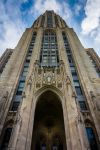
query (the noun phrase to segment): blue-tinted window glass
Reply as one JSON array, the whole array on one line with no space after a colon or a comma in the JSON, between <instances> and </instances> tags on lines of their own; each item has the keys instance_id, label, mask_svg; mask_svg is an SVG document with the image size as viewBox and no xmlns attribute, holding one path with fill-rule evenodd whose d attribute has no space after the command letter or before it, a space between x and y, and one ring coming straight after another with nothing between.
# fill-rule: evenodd
<instances>
[{"instance_id":1,"label":"blue-tinted window glass","mask_svg":"<svg viewBox=\"0 0 100 150\"><path fill-rule=\"evenodd\" d=\"M42 143L41 150L46 150L46 146L47 145L43 144Z\"/></svg>"},{"instance_id":2,"label":"blue-tinted window glass","mask_svg":"<svg viewBox=\"0 0 100 150\"><path fill-rule=\"evenodd\" d=\"M14 101L11 108L11 111L17 111L17 110L19 106L20 102L18 102Z\"/></svg>"},{"instance_id":3,"label":"blue-tinted window glass","mask_svg":"<svg viewBox=\"0 0 100 150\"><path fill-rule=\"evenodd\" d=\"M82 92L81 87L77 86L75 86L75 88L77 95L82 95Z\"/></svg>"},{"instance_id":4,"label":"blue-tinted window glass","mask_svg":"<svg viewBox=\"0 0 100 150\"><path fill-rule=\"evenodd\" d=\"M5 131L3 139L1 146L1 150L6 150L8 147L9 141L11 136L12 128L7 128Z\"/></svg>"},{"instance_id":5,"label":"blue-tinted window glass","mask_svg":"<svg viewBox=\"0 0 100 150\"><path fill-rule=\"evenodd\" d=\"M58 49L56 36L55 32L51 31L53 30L47 30L49 31L45 31L43 35L42 45L41 48L40 61L40 65L46 67L51 67L55 66L54 67L58 66L59 59L58 56Z\"/></svg>"},{"instance_id":6,"label":"blue-tinted window glass","mask_svg":"<svg viewBox=\"0 0 100 150\"><path fill-rule=\"evenodd\" d=\"M81 110L87 110L87 107L85 101L79 101L79 103Z\"/></svg>"},{"instance_id":7,"label":"blue-tinted window glass","mask_svg":"<svg viewBox=\"0 0 100 150\"><path fill-rule=\"evenodd\" d=\"M91 150L98 150L98 149L95 136L93 129L90 127L86 127L86 131L89 142Z\"/></svg>"}]
</instances>

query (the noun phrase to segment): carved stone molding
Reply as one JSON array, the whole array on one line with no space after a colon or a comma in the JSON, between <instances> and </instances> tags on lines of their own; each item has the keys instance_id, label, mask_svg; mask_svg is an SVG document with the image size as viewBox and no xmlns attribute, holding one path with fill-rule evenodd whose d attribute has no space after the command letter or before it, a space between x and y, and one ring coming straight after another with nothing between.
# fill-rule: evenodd
<instances>
[{"instance_id":1,"label":"carved stone molding","mask_svg":"<svg viewBox=\"0 0 100 150\"><path fill-rule=\"evenodd\" d=\"M71 81L69 76L67 74L66 80L66 84L71 84Z\"/></svg>"},{"instance_id":2,"label":"carved stone molding","mask_svg":"<svg viewBox=\"0 0 100 150\"><path fill-rule=\"evenodd\" d=\"M0 112L1 112L5 109L8 99L9 96L9 92L7 90L2 97L0 101Z\"/></svg>"},{"instance_id":3,"label":"carved stone molding","mask_svg":"<svg viewBox=\"0 0 100 150\"><path fill-rule=\"evenodd\" d=\"M89 111L82 111L82 115L84 120L88 119L91 120L91 115Z\"/></svg>"},{"instance_id":4,"label":"carved stone molding","mask_svg":"<svg viewBox=\"0 0 100 150\"><path fill-rule=\"evenodd\" d=\"M94 91L90 91L91 98L93 103L93 106L94 110L100 111L99 103L97 103L97 99L93 92Z\"/></svg>"},{"instance_id":5,"label":"carved stone molding","mask_svg":"<svg viewBox=\"0 0 100 150\"><path fill-rule=\"evenodd\" d=\"M76 92L74 91L73 90L72 97L77 98Z\"/></svg>"},{"instance_id":6,"label":"carved stone molding","mask_svg":"<svg viewBox=\"0 0 100 150\"><path fill-rule=\"evenodd\" d=\"M48 67L50 68L46 67L40 67L38 61L36 61L34 65L34 69L32 69L36 71L33 71L33 76L29 78L28 83L29 85L31 81L33 83L34 81L34 91L35 91L44 86L48 85L52 85L60 89L62 89L63 84L62 83L63 79L64 79L66 78L64 72L64 66L62 65L63 63L63 61L61 61L59 67Z\"/></svg>"}]
</instances>

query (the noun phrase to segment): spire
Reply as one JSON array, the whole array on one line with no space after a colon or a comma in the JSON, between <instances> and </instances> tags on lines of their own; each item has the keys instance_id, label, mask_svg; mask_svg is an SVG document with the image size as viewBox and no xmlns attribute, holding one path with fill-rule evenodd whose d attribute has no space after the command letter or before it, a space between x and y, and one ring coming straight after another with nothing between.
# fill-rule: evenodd
<instances>
[{"instance_id":1,"label":"spire","mask_svg":"<svg viewBox=\"0 0 100 150\"><path fill-rule=\"evenodd\" d=\"M34 27L38 28L39 27L44 27L49 28L58 27L63 28L68 27L65 21L66 20L61 19L63 18L61 17L52 10L46 10L44 14L41 15L37 18L38 19L34 21L33 26Z\"/></svg>"}]
</instances>

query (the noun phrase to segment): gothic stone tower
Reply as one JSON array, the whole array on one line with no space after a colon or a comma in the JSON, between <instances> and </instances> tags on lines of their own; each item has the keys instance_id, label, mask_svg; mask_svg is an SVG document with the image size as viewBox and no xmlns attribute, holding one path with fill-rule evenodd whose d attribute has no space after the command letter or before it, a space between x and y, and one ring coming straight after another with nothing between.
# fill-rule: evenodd
<instances>
[{"instance_id":1,"label":"gothic stone tower","mask_svg":"<svg viewBox=\"0 0 100 150\"><path fill-rule=\"evenodd\" d=\"M31 28L27 28L23 34L18 44L14 50L7 50L0 60L0 66L4 66L1 72L0 87L0 150L100 150L100 77L99 79L100 72L100 62L99 58L95 52L91 49L84 49L76 34L72 28L69 28L63 19L52 11L47 11L37 19L34 23Z\"/></svg>"}]
</instances>

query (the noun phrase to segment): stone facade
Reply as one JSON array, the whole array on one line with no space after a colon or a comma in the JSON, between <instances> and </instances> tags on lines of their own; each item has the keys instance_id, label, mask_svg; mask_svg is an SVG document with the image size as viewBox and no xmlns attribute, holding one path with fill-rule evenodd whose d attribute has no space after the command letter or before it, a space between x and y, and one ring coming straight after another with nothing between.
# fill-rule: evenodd
<instances>
[{"instance_id":1,"label":"stone facade","mask_svg":"<svg viewBox=\"0 0 100 150\"><path fill-rule=\"evenodd\" d=\"M13 49L6 49L6 50L2 56L1 55L0 62L0 75L2 73L4 68L5 68L6 64L10 58L11 55L13 51Z\"/></svg>"},{"instance_id":2,"label":"stone facade","mask_svg":"<svg viewBox=\"0 0 100 150\"><path fill-rule=\"evenodd\" d=\"M96 62L96 65L99 71L97 72L96 68L93 65L86 51L82 45L73 29L68 27L64 20L60 16L56 14L52 11L47 11L37 19L34 23L31 28L27 28L23 34L18 44L14 50L3 71L0 78L0 150L34 150L43 149L51 150L49 149L58 150L99 150L100 148L100 101L99 103L100 95L100 79L98 73L100 74L100 61L99 57L98 57L91 48L91 54ZM59 59L57 62L57 66L42 66L40 62L40 55L42 52L43 38L44 32L48 33L53 32L55 33L57 40L57 46ZM92 137L89 138L89 130ZM28 66L28 70L24 69Z\"/></svg>"}]
</instances>

